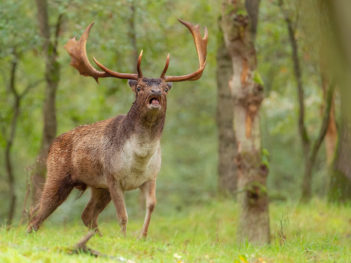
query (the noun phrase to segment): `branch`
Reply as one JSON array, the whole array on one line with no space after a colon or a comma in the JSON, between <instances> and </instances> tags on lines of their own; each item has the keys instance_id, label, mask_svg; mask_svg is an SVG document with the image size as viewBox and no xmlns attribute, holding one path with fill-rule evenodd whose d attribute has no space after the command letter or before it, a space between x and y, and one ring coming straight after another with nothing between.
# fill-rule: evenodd
<instances>
[{"instance_id":1,"label":"branch","mask_svg":"<svg viewBox=\"0 0 351 263\"><path fill-rule=\"evenodd\" d=\"M15 211L16 202L15 185L15 178L13 174L13 170L11 158L11 151L13 143L15 136L20 107L20 98L16 89L16 73L18 65L18 55L16 52L16 48L13 48L13 54L14 56L11 62L9 89L14 97L14 101L12 109L13 111L13 115L11 120L10 131L10 135L6 138L5 157L5 165L8 179L10 202L7 220L8 227L11 226Z\"/></svg>"},{"instance_id":2,"label":"branch","mask_svg":"<svg viewBox=\"0 0 351 263\"><path fill-rule=\"evenodd\" d=\"M250 29L251 32L254 38L256 37L257 28L259 13L259 9L260 1L262 0L246 0L245 2L245 6L251 22Z\"/></svg>"},{"instance_id":3,"label":"branch","mask_svg":"<svg viewBox=\"0 0 351 263\"><path fill-rule=\"evenodd\" d=\"M50 42L50 29L48 15L48 10L47 1L45 0L36 0L37 12L37 18L40 31L40 34L44 41L44 45L43 45L45 52L46 53L47 53L49 48Z\"/></svg>"},{"instance_id":4,"label":"branch","mask_svg":"<svg viewBox=\"0 0 351 263\"><path fill-rule=\"evenodd\" d=\"M40 84L40 83L44 81L44 79L39 79L41 80L38 80L28 84L27 86L21 94L19 94L19 98L22 99L27 95L30 90Z\"/></svg>"},{"instance_id":5,"label":"branch","mask_svg":"<svg viewBox=\"0 0 351 263\"><path fill-rule=\"evenodd\" d=\"M62 24L63 16L65 14L61 13L60 13L57 19L57 21L55 27L55 33L53 46L54 52L56 55L57 53L58 40Z\"/></svg>"},{"instance_id":6,"label":"branch","mask_svg":"<svg viewBox=\"0 0 351 263\"><path fill-rule=\"evenodd\" d=\"M289 37L290 43L292 50L292 58L294 66L294 74L297 84L298 93L299 111L299 131L303 146L305 156L307 156L309 148L310 142L309 136L305 124L305 114L304 95L304 91L302 81L302 74L300 65L300 61L298 53L298 45L297 40L295 36L295 30L293 23L283 5L283 0L278 0L278 4L283 14L288 30Z\"/></svg>"},{"instance_id":7,"label":"branch","mask_svg":"<svg viewBox=\"0 0 351 263\"><path fill-rule=\"evenodd\" d=\"M332 105L332 101L334 93L334 84L332 84L328 90L327 93L326 102L326 106L323 114L323 118L318 137L317 138L313 145L312 151L310 157L313 163L316 158L319 149L324 139L328 129L328 127L330 116L331 109Z\"/></svg>"},{"instance_id":8,"label":"branch","mask_svg":"<svg viewBox=\"0 0 351 263\"><path fill-rule=\"evenodd\" d=\"M18 63L18 55L16 51L16 47L15 46L12 50L13 60L12 58L11 64L10 75L10 79L8 87L8 89L14 96L17 101L19 97L19 95L16 89L16 82L15 84L16 78L16 74Z\"/></svg>"}]
</instances>

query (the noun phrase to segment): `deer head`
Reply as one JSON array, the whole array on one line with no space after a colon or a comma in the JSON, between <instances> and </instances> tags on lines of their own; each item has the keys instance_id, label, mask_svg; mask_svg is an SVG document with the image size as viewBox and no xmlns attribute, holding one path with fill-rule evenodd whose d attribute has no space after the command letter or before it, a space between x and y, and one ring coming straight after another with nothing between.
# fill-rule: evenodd
<instances>
[{"instance_id":1,"label":"deer head","mask_svg":"<svg viewBox=\"0 0 351 263\"><path fill-rule=\"evenodd\" d=\"M98 83L98 78L115 77L113 78L128 79L129 84L136 96L136 104L144 110L142 111L161 112L165 112L167 102L166 97L171 87L171 83L189 80L196 80L200 78L205 68L206 62L208 35L207 28L205 28L204 38L201 35L199 25L192 25L191 23L178 19L182 24L188 28L192 35L194 40L199 62L199 68L194 72L186 75L178 76L165 76L169 65L170 57L168 54L164 68L160 77L158 78L147 78L142 75L141 64L143 51L141 51L137 62L136 73L123 73L112 71L102 64L95 58L93 58L94 62L102 71L96 70L90 63L86 51L86 43L91 29L94 24L92 22L86 29L81 37L78 41L74 38L70 39L65 46L65 48L71 57L71 65L78 70L81 75L93 77Z\"/></svg>"}]
</instances>

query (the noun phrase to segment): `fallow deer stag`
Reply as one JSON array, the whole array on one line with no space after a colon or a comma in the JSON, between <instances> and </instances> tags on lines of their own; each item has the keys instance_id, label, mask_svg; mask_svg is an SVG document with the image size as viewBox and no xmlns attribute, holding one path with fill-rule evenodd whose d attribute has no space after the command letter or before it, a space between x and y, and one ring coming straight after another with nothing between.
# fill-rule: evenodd
<instances>
[{"instance_id":1,"label":"fallow deer stag","mask_svg":"<svg viewBox=\"0 0 351 263\"><path fill-rule=\"evenodd\" d=\"M127 114L118 116L89 125L80 126L57 137L51 145L47 160L47 177L41 197L38 212L29 223L28 232L36 231L47 217L65 200L74 187L84 191L87 187L91 187L91 199L82 214L82 220L89 229L97 230L97 218L112 199L115 206L122 233L125 234L128 218L124 200L124 191L140 188L146 199L146 214L141 235L146 238L151 216L156 203L156 178L161 166L161 156L160 139L164 125L167 105L167 95L171 87L171 82L175 82L199 79L204 71L206 59L208 35L206 27L204 37L201 36L200 27L179 19L182 24L187 27L193 36L199 61L199 66L198 70L190 74L179 76L166 76L169 63L169 55L167 56L166 63L160 78L147 78L142 75L141 67L142 51L137 62L137 74L121 73L110 70L94 58L94 62L102 71L96 70L89 62L86 51L86 43L93 23L89 25L78 41L74 38L68 41L65 48L71 57L71 65L78 70L81 75L93 77L97 82L99 78L111 77L129 80L128 83L135 94L135 100Z\"/></svg>"}]
</instances>

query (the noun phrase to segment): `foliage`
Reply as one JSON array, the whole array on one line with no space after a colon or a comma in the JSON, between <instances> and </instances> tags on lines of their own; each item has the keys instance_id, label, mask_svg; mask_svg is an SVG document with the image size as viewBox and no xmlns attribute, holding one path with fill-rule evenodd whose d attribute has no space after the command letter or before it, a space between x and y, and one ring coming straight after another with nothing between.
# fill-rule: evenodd
<instances>
[{"instance_id":1,"label":"foliage","mask_svg":"<svg viewBox=\"0 0 351 263\"><path fill-rule=\"evenodd\" d=\"M80 125L90 123L127 112L133 100L133 96L125 80L103 79L98 86L93 79L80 76L69 64L69 58L63 46L68 39L74 36L78 37L90 22L95 21L87 47L90 60L94 56L110 68L123 72L133 71L135 66L126 21L131 15L131 3L136 5L136 33L138 50L144 49L143 70L145 75L158 77L164 64L167 53L171 53L169 75L184 74L195 70L198 63L191 35L176 19L177 17L207 26L209 31L209 39L207 67L201 80L195 82L175 83L168 97L168 111L162 142L163 162L158 184L159 211L180 211L192 204L204 203L216 196L217 168L216 115L215 111L216 97L215 70L217 23L219 3L213 0L188 1L184 0L175 1L125 0L118 1L102 0L54 0L49 2L50 23L52 30L59 13L64 13L64 23L59 36L59 56L62 76L57 96L58 135ZM256 81L264 84L266 97L263 103L262 122L263 147L270 153L269 162L268 192L273 196L280 196L285 199L297 199L303 167L302 151L297 134L297 102L285 24L275 1L262 1L257 36L258 70L255 74ZM20 91L24 90L26 85L44 77L44 61L37 50L40 46L36 21L36 11L32 2L23 0L16 1L6 0L0 5L0 126L7 126L10 114L9 108L11 104L6 92L11 48L16 44L22 52L17 83ZM42 108L44 84L30 91L23 101L16 140L13 148L19 205L17 211L19 217L26 189L27 177L37 155L42 131ZM319 77L311 51L304 43L305 39L301 33L303 67L306 85L307 111L306 121L312 135L319 128L321 96ZM324 195L326 186L326 171L322 153L317 164L314 186L315 194ZM69 200L62 213L55 213L54 217L60 220L76 217L87 203L88 193L77 202L80 209L71 208L73 200ZM0 198L6 201L8 189L4 175L3 151L0 151ZM139 210L135 193L128 193L129 214L137 214ZM6 218L6 202L0 204L0 223ZM0 132L0 149L4 147L2 130ZM289 6L294 7L292 0Z\"/></svg>"}]
</instances>

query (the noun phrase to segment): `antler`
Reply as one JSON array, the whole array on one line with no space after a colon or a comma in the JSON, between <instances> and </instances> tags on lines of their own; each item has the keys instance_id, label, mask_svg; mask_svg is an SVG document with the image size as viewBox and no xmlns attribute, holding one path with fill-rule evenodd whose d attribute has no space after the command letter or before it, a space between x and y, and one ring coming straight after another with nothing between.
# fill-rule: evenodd
<instances>
[{"instance_id":1,"label":"antler","mask_svg":"<svg viewBox=\"0 0 351 263\"><path fill-rule=\"evenodd\" d=\"M199 69L196 71L190 74L179 76L165 76L169 63L169 53L167 57L165 66L161 75L161 78L168 82L175 82L189 80L196 80L200 78L206 65L207 46L208 38L208 34L207 27L205 27L204 36L204 37L201 36L200 27L199 25L194 25L188 22L178 19L181 23L187 27L193 36L199 61Z\"/></svg>"},{"instance_id":2,"label":"antler","mask_svg":"<svg viewBox=\"0 0 351 263\"><path fill-rule=\"evenodd\" d=\"M71 65L78 70L81 75L93 77L98 83L98 78L112 77L116 78L125 79L134 79L136 80L143 77L140 66L142 58L143 51L142 50L139 56L137 66L137 70L138 74L124 73L115 72L109 69L103 65L94 58L93 59L96 64L99 68L104 71L98 71L91 65L87 56L86 49L86 43L91 29L94 24L94 22L87 27L81 37L78 41L74 38L69 40L64 47L70 55L71 59Z\"/></svg>"}]
</instances>

